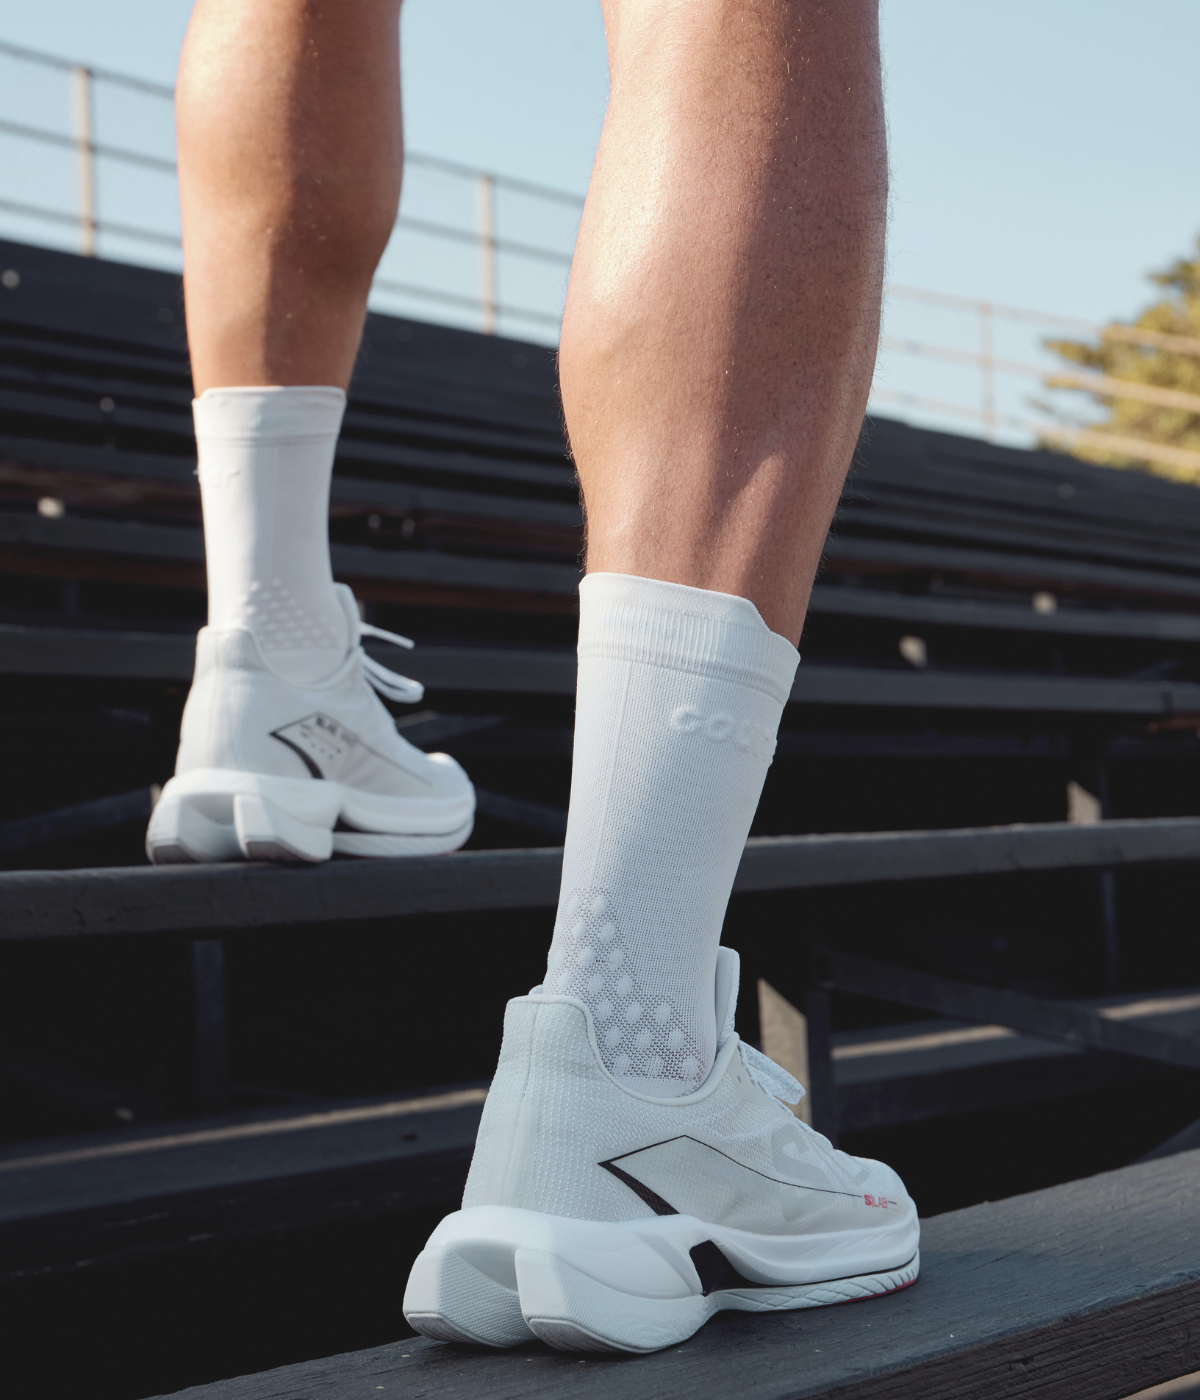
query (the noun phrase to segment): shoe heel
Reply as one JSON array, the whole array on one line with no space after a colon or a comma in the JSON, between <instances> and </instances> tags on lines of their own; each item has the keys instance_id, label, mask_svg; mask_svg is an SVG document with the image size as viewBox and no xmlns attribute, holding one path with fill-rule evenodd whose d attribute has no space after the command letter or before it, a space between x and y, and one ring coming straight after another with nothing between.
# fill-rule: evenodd
<instances>
[{"instance_id":1,"label":"shoe heel","mask_svg":"<svg viewBox=\"0 0 1200 1400\"><path fill-rule=\"evenodd\" d=\"M435 1340L486 1345L496 1347L512 1347L535 1339L522 1314L511 1254L480 1262L490 1265L487 1271L466 1260L455 1248L425 1250L417 1258L410 1275L403 1302L404 1317L416 1331ZM508 1281L494 1274L512 1275Z\"/></svg>"},{"instance_id":2,"label":"shoe heel","mask_svg":"<svg viewBox=\"0 0 1200 1400\"><path fill-rule=\"evenodd\" d=\"M227 820L221 821L201 809L201 802L191 795L175 796L168 789L155 807L148 826L145 846L148 859L154 864L224 862L238 859L241 855L231 804L227 803ZM211 809L214 804L209 800L203 804Z\"/></svg>"},{"instance_id":3,"label":"shoe heel","mask_svg":"<svg viewBox=\"0 0 1200 1400\"><path fill-rule=\"evenodd\" d=\"M714 1303L700 1294L677 1298L653 1298L625 1293L593 1279L554 1254L542 1250L518 1249L514 1258L523 1315L531 1331L549 1346L565 1351L647 1353L682 1342L694 1334L715 1310Z\"/></svg>"},{"instance_id":4,"label":"shoe heel","mask_svg":"<svg viewBox=\"0 0 1200 1400\"><path fill-rule=\"evenodd\" d=\"M238 845L242 854L249 860L316 863L330 860L333 850L332 828L311 825L292 816L274 803L256 793L240 793L233 797L233 813Z\"/></svg>"}]
</instances>

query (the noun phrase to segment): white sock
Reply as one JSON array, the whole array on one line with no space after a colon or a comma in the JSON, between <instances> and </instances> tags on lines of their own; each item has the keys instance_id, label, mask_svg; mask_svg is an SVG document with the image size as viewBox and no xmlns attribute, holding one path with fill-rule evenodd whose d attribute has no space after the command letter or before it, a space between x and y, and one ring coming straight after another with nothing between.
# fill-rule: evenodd
<instances>
[{"instance_id":1,"label":"white sock","mask_svg":"<svg viewBox=\"0 0 1200 1400\"><path fill-rule=\"evenodd\" d=\"M336 387L243 387L206 390L193 404L198 450L207 560L209 625L215 629L244 628L254 635L265 661L280 675L298 685L320 681L342 663L350 643L348 620L334 591L328 540L328 503L334 453L346 395Z\"/></svg>"},{"instance_id":2,"label":"white sock","mask_svg":"<svg viewBox=\"0 0 1200 1400\"><path fill-rule=\"evenodd\" d=\"M632 1088L658 1095L680 1095L696 1089L714 1063L717 1035L714 1000L716 956L727 900L776 744L778 726L800 656L792 645L767 627L754 605L740 597L631 576L598 573L587 576L580 586L579 670L573 773L560 902L545 984L546 993L578 997L592 1010L602 1055L609 1070Z\"/></svg>"}]
</instances>

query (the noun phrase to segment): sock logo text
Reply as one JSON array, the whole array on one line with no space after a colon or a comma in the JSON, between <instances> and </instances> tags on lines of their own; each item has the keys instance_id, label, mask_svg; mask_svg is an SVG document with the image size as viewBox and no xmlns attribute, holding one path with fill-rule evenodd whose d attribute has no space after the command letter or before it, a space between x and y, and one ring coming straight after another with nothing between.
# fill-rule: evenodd
<instances>
[{"instance_id":1,"label":"sock logo text","mask_svg":"<svg viewBox=\"0 0 1200 1400\"><path fill-rule=\"evenodd\" d=\"M681 734L691 735L699 734L715 745L731 741L739 751L769 762L775 750L776 739L773 733L750 720L739 721L728 712L717 711L707 715L692 705L680 705L672 712L669 719L670 727Z\"/></svg>"}]
</instances>

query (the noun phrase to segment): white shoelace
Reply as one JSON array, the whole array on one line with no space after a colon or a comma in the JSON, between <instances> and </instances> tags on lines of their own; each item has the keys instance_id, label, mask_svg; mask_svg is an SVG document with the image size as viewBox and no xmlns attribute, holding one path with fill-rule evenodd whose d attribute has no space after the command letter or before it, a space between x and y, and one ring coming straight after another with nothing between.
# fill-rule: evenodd
<instances>
[{"instance_id":1,"label":"white shoelace","mask_svg":"<svg viewBox=\"0 0 1200 1400\"><path fill-rule=\"evenodd\" d=\"M769 1094L787 1104L797 1104L805 1094L805 1089L791 1074L752 1046L743 1041L739 1045L742 1062L751 1080Z\"/></svg>"},{"instance_id":2,"label":"white shoelace","mask_svg":"<svg viewBox=\"0 0 1200 1400\"><path fill-rule=\"evenodd\" d=\"M388 669L369 656L364 649L362 657L362 666L365 677L375 690L386 697L401 703L415 703L421 701L425 692L422 684ZM359 623L359 636L371 636L405 649L414 649L415 643L410 639L366 623Z\"/></svg>"}]
</instances>

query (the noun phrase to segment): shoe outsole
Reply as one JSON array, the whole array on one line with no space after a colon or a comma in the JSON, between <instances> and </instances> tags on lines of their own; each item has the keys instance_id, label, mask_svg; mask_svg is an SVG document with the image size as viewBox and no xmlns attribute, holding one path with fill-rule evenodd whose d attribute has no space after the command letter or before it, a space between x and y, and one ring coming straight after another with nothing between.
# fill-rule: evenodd
<instances>
[{"instance_id":1,"label":"shoe outsole","mask_svg":"<svg viewBox=\"0 0 1200 1400\"><path fill-rule=\"evenodd\" d=\"M648 1353L680 1343L695 1334L715 1313L724 1310L755 1312L790 1311L865 1300L902 1290L917 1281L920 1253L900 1267L800 1285L740 1285L682 1297L658 1298L625 1292L596 1280L549 1251L516 1247L506 1256L493 1249L485 1272L464 1257L470 1245L425 1251L416 1261L405 1298L404 1313L413 1329L433 1339L510 1348L535 1336L554 1349L570 1352ZM511 1271L512 1285L500 1280Z\"/></svg>"},{"instance_id":2,"label":"shoe outsole","mask_svg":"<svg viewBox=\"0 0 1200 1400\"><path fill-rule=\"evenodd\" d=\"M535 1336L523 1317L512 1253L468 1260L458 1249L424 1251L414 1265L408 1287L413 1296L436 1300L426 1311L415 1307L406 1314L409 1324L424 1335L437 1340L507 1348L533 1340Z\"/></svg>"},{"instance_id":3,"label":"shoe outsole","mask_svg":"<svg viewBox=\"0 0 1200 1400\"><path fill-rule=\"evenodd\" d=\"M372 858L442 854L461 848L473 830L473 816L444 832L370 832L334 829L340 813L336 793L314 792L306 810L290 810L269 795L271 781L251 774L230 774L225 790L203 791L174 788L168 783L152 815L146 838L146 852L152 864L214 863L244 860L307 864L326 862L335 854Z\"/></svg>"}]
</instances>

